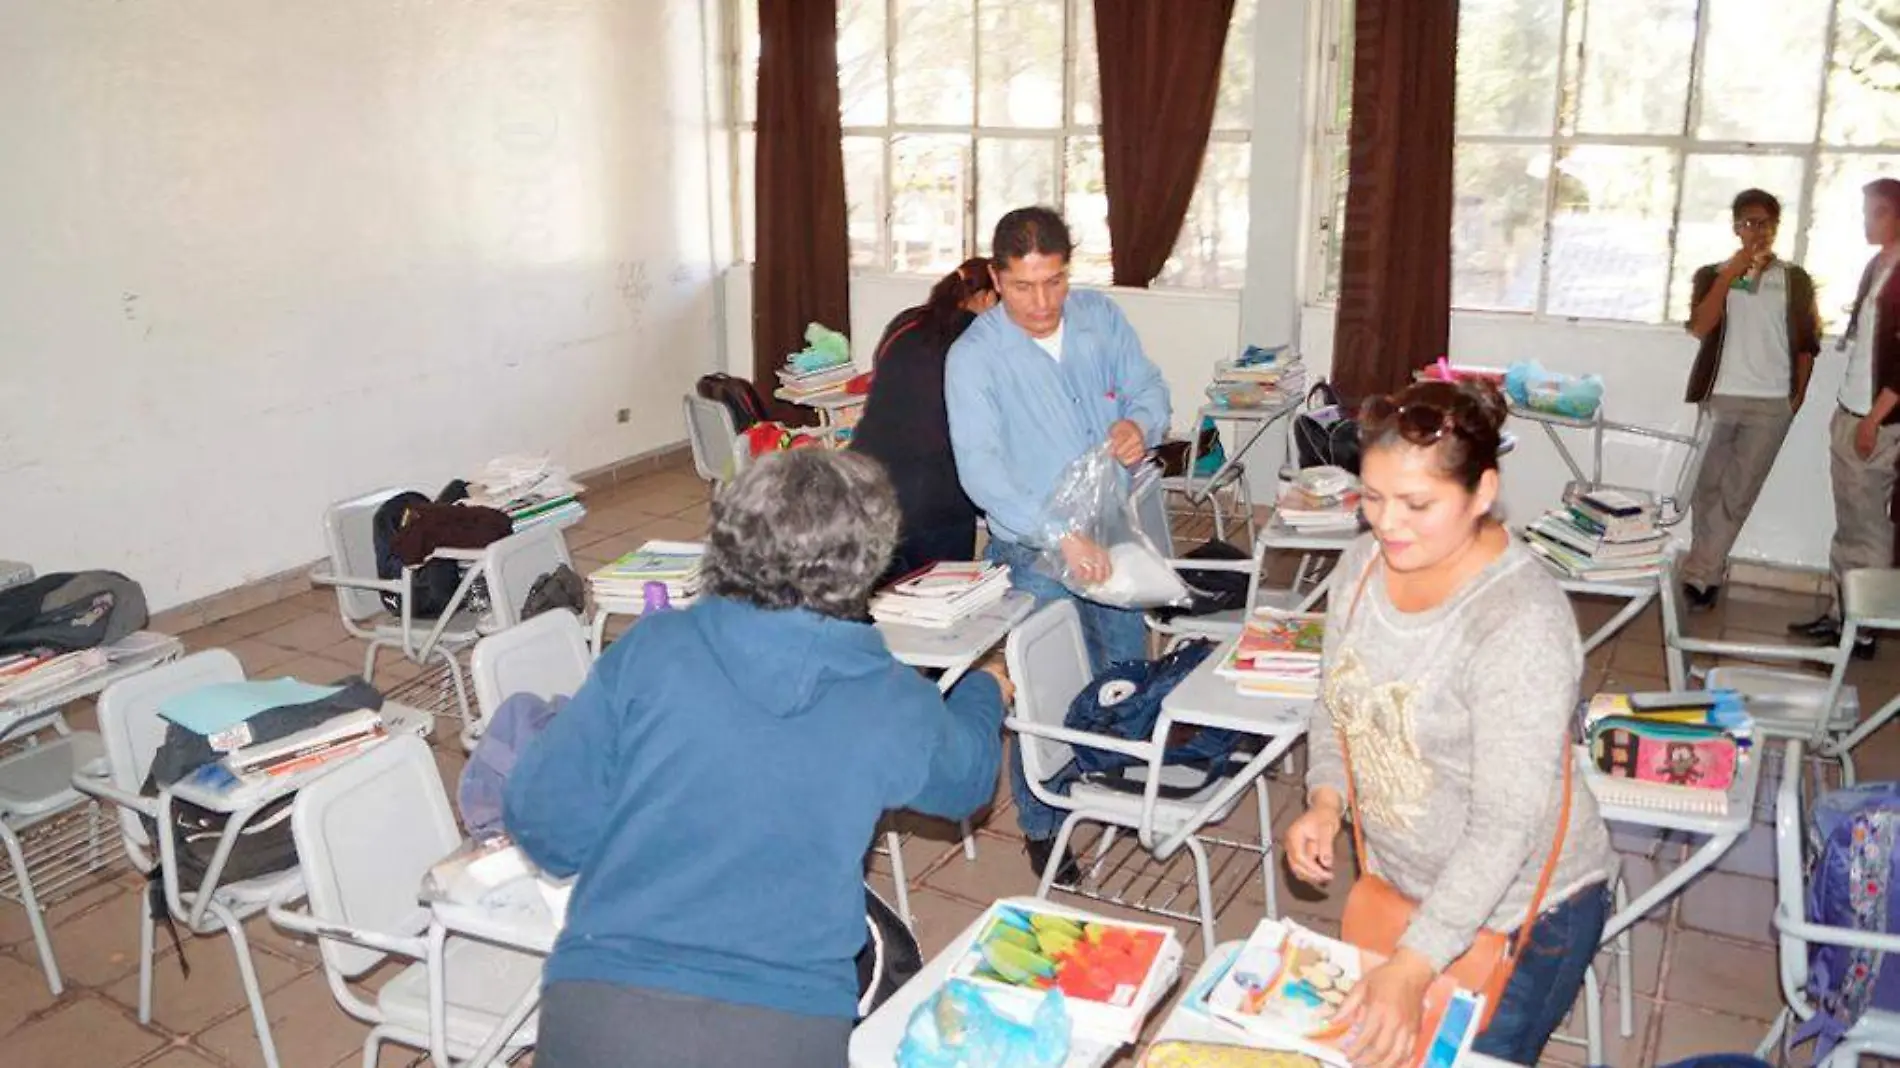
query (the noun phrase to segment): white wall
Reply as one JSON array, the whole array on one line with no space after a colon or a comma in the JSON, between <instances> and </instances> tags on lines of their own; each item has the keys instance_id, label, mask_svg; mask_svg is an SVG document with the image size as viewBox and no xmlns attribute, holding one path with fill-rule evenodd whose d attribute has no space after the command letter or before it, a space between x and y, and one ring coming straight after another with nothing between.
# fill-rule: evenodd
<instances>
[{"instance_id":1,"label":"white wall","mask_svg":"<svg viewBox=\"0 0 1900 1068\"><path fill-rule=\"evenodd\" d=\"M385 484L435 487L501 453L540 450L579 470L679 440L677 395L717 359L708 129L710 33L699 0L340 0L322 4L68 2L0 5L0 385L0 553L41 568L112 567L141 580L155 609L191 600L321 556L319 517L326 502Z\"/></svg>"}]
</instances>

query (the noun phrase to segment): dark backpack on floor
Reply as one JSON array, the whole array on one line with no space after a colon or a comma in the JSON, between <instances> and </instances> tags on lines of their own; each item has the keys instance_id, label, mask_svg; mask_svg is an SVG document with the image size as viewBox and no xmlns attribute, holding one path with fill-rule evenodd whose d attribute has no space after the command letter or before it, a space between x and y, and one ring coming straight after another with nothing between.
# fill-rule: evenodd
<instances>
[{"instance_id":1,"label":"dark backpack on floor","mask_svg":"<svg viewBox=\"0 0 1900 1068\"><path fill-rule=\"evenodd\" d=\"M723 373L713 373L702 376L696 383L696 392L699 397L721 402L731 414L736 432L742 433L752 426L769 419L765 403L754 384L748 380Z\"/></svg>"},{"instance_id":2,"label":"dark backpack on floor","mask_svg":"<svg viewBox=\"0 0 1900 1068\"><path fill-rule=\"evenodd\" d=\"M913 933L894 909L866 885L865 890L866 902L867 942L856 958L860 992L857 1012L860 1020L869 1016L905 983L921 970L923 962L920 948Z\"/></svg>"}]
</instances>

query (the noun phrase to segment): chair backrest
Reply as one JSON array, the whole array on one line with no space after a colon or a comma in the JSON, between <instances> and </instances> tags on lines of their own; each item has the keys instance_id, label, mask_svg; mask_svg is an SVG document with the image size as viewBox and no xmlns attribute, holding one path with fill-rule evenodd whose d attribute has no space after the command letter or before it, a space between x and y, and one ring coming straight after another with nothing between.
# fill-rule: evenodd
<instances>
[{"instance_id":1,"label":"chair backrest","mask_svg":"<svg viewBox=\"0 0 1900 1068\"><path fill-rule=\"evenodd\" d=\"M97 704L97 717L114 788L133 793L140 792L166 734L167 724L159 715L159 707L170 698L210 685L244 681L245 675L239 660L227 650L211 648L115 682L102 691ZM129 855L138 867L149 870L151 863L147 851L152 843L136 814L122 809L119 814L121 834Z\"/></svg>"},{"instance_id":2,"label":"chair backrest","mask_svg":"<svg viewBox=\"0 0 1900 1068\"><path fill-rule=\"evenodd\" d=\"M324 514L325 538L331 566L335 576L373 579L378 577L377 560L374 541L374 516L381 505L401 490L385 488L366 495L332 504ZM385 609L376 591L338 587L337 592L340 609L345 619L351 622L360 622L382 613Z\"/></svg>"},{"instance_id":3,"label":"chair backrest","mask_svg":"<svg viewBox=\"0 0 1900 1068\"><path fill-rule=\"evenodd\" d=\"M1171 521L1166 504L1166 494L1159 470L1145 465L1133 477L1131 492L1137 524L1142 533L1152 541L1156 549L1165 558L1175 558Z\"/></svg>"},{"instance_id":4,"label":"chair backrest","mask_svg":"<svg viewBox=\"0 0 1900 1068\"><path fill-rule=\"evenodd\" d=\"M429 910L418 903L418 891L429 868L455 850L462 840L440 774L428 746L419 738L404 734L344 763L299 790L290 821L313 918L395 937L413 936L428 926ZM355 978L382 961L384 952L324 938L320 948L327 969L346 978Z\"/></svg>"},{"instance_id":5,"label":"chair backrest","mask_svg":"<svg viewBox=\"0 0 1900 1068\"><path fill-rule=\"evenodd\" d=\"M686 427L696 472L702 479L716 484L725 482L735 475L740 465L739 451L736 446L737 431L730 411L719 401L688 394L683 399Z\"/></svg>"},{"instance_id":6,"label":"chair backrest","mask_svg":"<svg viewBox=\"0 0 1900 1068\"><path fill-rule=\"evenodd\" d=\"M470 671L483 720L490 718L506 698L518 693L531 693L547 699L557 695L572 696L584 680L592 662L583 625L573 612L555 609L487 637L477 643L471 656Z\"/></svg>"},{"instance_id":7,"label":"chair backrest","mask_svg":"<svg viewBox=\"0 0 1900 1068\"><path fill-rule=\"evenodd\" d=\"M492 543L486 547L483 573L487 586L495 625L502 628L511 627L521 622L523 607L535 582L561 565L573 566L567 543L561 531L551 524L544 523Z\"/></svg>"},{"instance_id":8,"label":"chair backrest","mask_svg":"<svg viewBox=\"0 0 1900 1068\"><path fill-rule=\"evenodd\" d=\"M1071 702L1094 678L1079 617L1074 601L1064 599L1045 605L1009 634L1005 647L1006 665L1016 688L1015 716L1040 725L1062 727ZM1020 739L1026 777L1036 783L1048 778L1072 758L1071 747L1061 742L1026 737Z\"/></svg>"},{"instance_id":9,"label":"chair backrest","mask_svg":"<svg viewBox=\"0 0 1900 1068\"><path fill-rule=\"evenodd\" d=\"M1658 577L1660 609L1664 638L1665 667L1670 689L1676 691L1689 689L1688 658L1682 646L1683 635L1681 598L1678 583L1678 550L1672 544L1663 551Z\"/></svg>"}]
</instances>

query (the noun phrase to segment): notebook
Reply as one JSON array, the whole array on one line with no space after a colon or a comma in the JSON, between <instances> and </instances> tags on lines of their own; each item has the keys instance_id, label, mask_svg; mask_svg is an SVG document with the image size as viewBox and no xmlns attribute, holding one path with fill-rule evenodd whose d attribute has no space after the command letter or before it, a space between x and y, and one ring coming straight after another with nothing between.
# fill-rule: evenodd
<instances>
[{"instance_id":1,"label":"notebook","mask_svg":"<svg viewBox=\"0 0 1900 1068\"><path fill-rule=\"evenodd\" d=\"M1730 811L1728 791L1703 789L1605 775L1592 766L1587 751L1577 753L1578 766L1582 769L1587 784L1600 805L1606 807L1618 806L1638 809L1696 815L1725 816Z\"/></svg>"}]
</instances>

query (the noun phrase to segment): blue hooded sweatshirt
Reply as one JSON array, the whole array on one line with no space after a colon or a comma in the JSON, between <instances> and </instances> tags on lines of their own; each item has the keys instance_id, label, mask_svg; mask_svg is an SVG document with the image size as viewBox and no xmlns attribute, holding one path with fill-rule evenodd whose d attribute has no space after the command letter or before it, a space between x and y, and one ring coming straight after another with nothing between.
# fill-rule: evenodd
<instances>
[{"instance_id":1,"label":"blue hooded sweatshirt","mask_svg":"<svg viewBox=\"0 0 1900 1068\"><path fill-rule=\"evenodd\" d=\"M948 818L963 818L991 798L999 769L1002 707L995 679L973 672L944 699L930 681L893 659L876 628L799 610L768 610L711 596L688 609L649 616L604 654L571 702L522 753L506 784L504 822L536 865L557 877L578 872L563 931L545 971L545 981L582 980L653 989L813 1016L853 1017L858 993L854 958L865 942L862 860L884 811L905 808Z\"/></svg>"}]
</instances>

